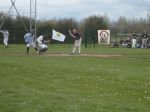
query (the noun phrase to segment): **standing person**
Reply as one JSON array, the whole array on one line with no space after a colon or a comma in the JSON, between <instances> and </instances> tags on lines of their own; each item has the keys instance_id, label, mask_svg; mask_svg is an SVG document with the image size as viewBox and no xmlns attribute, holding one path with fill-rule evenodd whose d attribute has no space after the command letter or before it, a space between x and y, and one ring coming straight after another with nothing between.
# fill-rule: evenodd
<instances>
[{"instance_id":1,"label":"standing person","mask_svg":"<svg viewBox=\"0 0 150 112\"><path fill-rule=\"evenodd\" d=\"M69 30L69 33L71 36L75 41L74 47L72 53L73 54L78 53L76 54L80 54L81 46L81 38L79 30L78 32L77 29L73 29L72 32Z\"/></svg>"},{"instance_id":2,"label":"standing person","mask_svg":"<svg viewBox=\"0 0 150 112\"><path fill-rule=\"evenodd\" d=\"M132 48L136 48L137 46L137 34L134 32L132 36L133 36L132 39Z\"/></svg>"},{"instance_id":3,"label":"standing person","mask_svg":"<svg viewBox=\"0 0 150 112\"><path fill-rule=\"evenodd\" d=\"M4 30L0 30L1 33L3 33L3 38L4 36L3 42L6 48L8 47L9 34L9 33L5 28Z\"/></svg>"},{"instance_id":4,"label":"standing person","mask_svg":"<svg viewBox=\"0 0 150 112\"><path fill-rule=\"evenodd\" d=\"M137 48L141 48L142 46L142 37L140 35L137 39Z\"/></svg>"},{"instance_id":5,"label":"standing person","mask_svg":"<svg viewBox=\"0 0 150 112\"><path fill-rule=\"evenodd\" d=\"M34 36L32 31L31 33L24 34L26 35L24 37L25 41L26 45L27 43L27 52L26 50L27 54L29 54L29 51L30 47L33 47L36 51L38 54L38 51L34 42Z\"/></svg>"},{"instance_id":6,"label":"standing person","mask_svg":"<svg viewBox=\"0 0 150 112\"><path fill-rule=\"evenodd\" d=\"M146 32L143 32L142 37L142 48L147 48L148 36Z\"/></svg>"},{"instance_id":7,"label":"standing person","mask_svg":"<svg viewBox=\"0 0 150 112\"><path fill-rule=\"evenodd\" d=\"M47 52L48 46L44 43L48 43L50 41L46 41L46 36L44 35L42 35L38 37L36 41L37 41L37 46L39 53L40 54L45 52L46 50Z\"/></svg>"}]
</instances>

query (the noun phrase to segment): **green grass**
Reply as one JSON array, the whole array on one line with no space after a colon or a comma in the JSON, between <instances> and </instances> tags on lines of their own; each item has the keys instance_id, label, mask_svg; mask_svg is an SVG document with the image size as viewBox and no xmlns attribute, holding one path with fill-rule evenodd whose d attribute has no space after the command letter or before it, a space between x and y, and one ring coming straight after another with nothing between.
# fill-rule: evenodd
<instances>
[{"instance_id":1,"label":"green grass","mask_svg":"<svg viewBox=\"0 0 150 112\"><path fill-rule=\"evenodd\" d=\"M86 57L76 56L66 57L53 57L34 55L32 54L28 56L26 55L10 55L17 53L25 53L25 45L12 45L7 49L1 45L0 48L0 112L150 112L150 49L144 49L106 48L98 46L96 48L92 48L82 49L82 53L110 54L118 54L124 56L117 58L108 58ZM70 53L72 49L72 46L65 45L59 46L54 45L49 47L48 53ZM31 49L31 53L35 53L35 51Z\"/></svg>"}]
</instances>

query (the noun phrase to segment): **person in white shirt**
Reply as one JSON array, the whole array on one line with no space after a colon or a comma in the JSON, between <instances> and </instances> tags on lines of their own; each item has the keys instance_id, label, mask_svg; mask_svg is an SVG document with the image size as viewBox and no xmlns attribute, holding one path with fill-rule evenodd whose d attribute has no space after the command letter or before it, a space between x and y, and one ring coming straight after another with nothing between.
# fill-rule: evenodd
<instances>
[{"instance_id":1,"label":"person in white shirt","mask_svg":"<svg viewBox=\"0 0 150 112\"><path fill-rule=\"evenodd\" d=\"M3 42L6 48L7 47L8 47L9 34L9 33L5 28L4 30L0 30L0 31L3 35L4 39L3 38Z\"/></svg>"},{"instance_id":2,"label":"person in white shirt","mask_svg":"<svg viewBox=\"0 0 150 112\"><path fill-rule=\"evenodd\" d=\"M37 42L37 46L39 53L39 54L43 53L48 50L48 46L45 44L50 42L49 41L48 39L46 42L46 36L44 35L42 35L38 37L36 41Z\"/></svg>"}]
</instances>

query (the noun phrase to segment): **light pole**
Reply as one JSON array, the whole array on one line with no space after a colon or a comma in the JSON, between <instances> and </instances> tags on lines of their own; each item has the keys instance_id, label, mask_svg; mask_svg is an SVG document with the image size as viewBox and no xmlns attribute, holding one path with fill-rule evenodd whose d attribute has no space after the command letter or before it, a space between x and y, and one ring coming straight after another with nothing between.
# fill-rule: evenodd
<instances>
[{"instance_id":1,"label":"light pole","mask_svg":"<svg viewBox=\"0 0 150 112\"><path fill-rule=\"evenodd\" d=\"M34 30L35 40L37 37L37 0L30 0L30 33L32 30L34 26ZM33 21L32 20L34 19L34 23L32 23ZM34 13L34 17L33 15Z\"/></svg>"}]
</instances>

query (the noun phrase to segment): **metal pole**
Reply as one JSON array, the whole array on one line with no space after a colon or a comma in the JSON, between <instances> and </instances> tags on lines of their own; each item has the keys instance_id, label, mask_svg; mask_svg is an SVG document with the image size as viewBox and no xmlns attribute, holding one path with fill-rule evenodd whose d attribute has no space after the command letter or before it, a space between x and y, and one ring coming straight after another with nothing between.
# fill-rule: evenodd
<instances>
[{"instance_id":1,"label":"metal pole","mask_svg":"<svg viewBox=\"0 0 150 112\"><path fill-rule=\"evenodd\" d=\"M14 0L10 0L13 6L16 11L18 16L20 19L20 20L22 23L26 31L27 32L28 32L27 28L24 23L24 21L22 20L20 15L16 7L14 2L12 1Z\"/></svg>"},{"instance_id":2,"label":"metal pole","mask_svg":"<svg viewBox=\"0 0 150 112\"><path fill-rule=\"evenodd\" d=\"M32 19L31 21L32 17L32 0L30 0L30 33L32 29Z\"/></svg>"},{"instance_id":3,"label":"metal pole","mask_svg":"<svg viewBox=\"0 0 150 112\"><path fill-rule=\"evenodd\" d=\"M2 22L0 26L0 30L1 29L3 25L7 18L6 16L5 18L4 14L2 18L4 17L4 20L3 18ZM14 0L12 3L11 7L10 7L8 12L7 13L8 15L13 7L13 4L15 4L16 0Z\"/></svg>"},{"instance_id":4,"label":"metal pole","mask_svg":"<svg viewBox=\"0 0 150 112\"><path fill-rule=\"evenodd\" d=\"M34 15L35 23L35 40L37 37L37 0L35 0L35 17Z\"/></svg>"}]
</instances>

